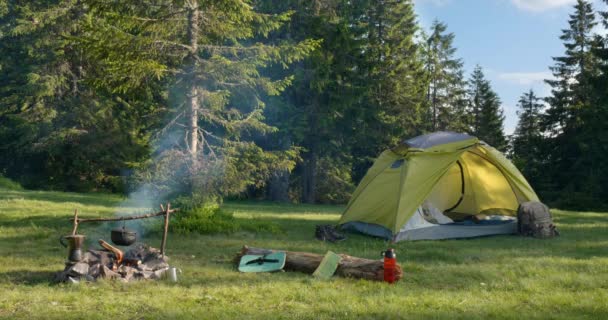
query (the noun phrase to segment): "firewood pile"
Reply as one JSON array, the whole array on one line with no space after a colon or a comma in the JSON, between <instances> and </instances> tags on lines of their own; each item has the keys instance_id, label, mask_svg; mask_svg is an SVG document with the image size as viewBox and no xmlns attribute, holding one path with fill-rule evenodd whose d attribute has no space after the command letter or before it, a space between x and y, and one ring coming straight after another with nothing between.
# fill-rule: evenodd
<instances>
[{"instance_id":1,"label":"firewood pile","mask_svg":"<svg viewBox=\"0 0 608 320\"><path fill-rule=\"evenodd\" d=\"M161 254L160 250L141 243L131 246L129 250L124 253L119 249L110 245L103 240L99 240L102 250L97 250L91 249L84 253L82 260L77 262L67 261L64 270L56 275L56 281L61 282L77 283L81 281L95 281L98 279L114 279L125 282L136 280L154 280L161 279L165 273L169 268L168 262L169 258L165 255Z\"/></svg>"}]
</instances>

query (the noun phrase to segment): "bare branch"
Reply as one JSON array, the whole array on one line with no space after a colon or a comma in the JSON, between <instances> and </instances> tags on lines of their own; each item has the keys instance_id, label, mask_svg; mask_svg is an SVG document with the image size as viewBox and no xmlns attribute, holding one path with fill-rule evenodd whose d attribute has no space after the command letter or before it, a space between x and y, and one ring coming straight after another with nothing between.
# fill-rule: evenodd
<instances>
[{"instance_id":1,"label":"bare branch","mask_svg":"<svg viewBox=\"0 0 608 320\"><path fill-rule=\"evenodd\" d=\"M210 132L203 129L201 129L204 134L205 135L216 139L221 141L222 139L219 137L215 135Z\"/></svg>"},{"instance_id":2,"label":"bare branch","mask_svg":"<svg viewBox=\"0 0 608 320\"><path fill-rule=\"evenodd\" d=\"M216 155L211 146L205 138L204 142L207 146L210 151L210 155L216 160L218 159L217 155Z\"/></svg>"},{"instance_id":3,"label":"bare branch","mask_svg":"<svg viewBox=\"0 0 608 320\"><path fill-rule=\"evenodd\" d=\"M230 51L237 50L235 51L245 52L258 51L261 49L254 46L255 47L236 47L232 46L212 45L199 45L199 48L212 49L226 51Z\"/></svg>"},{"instance_id":4,"label":"bare branch","mask_svg":"<svg viewBox=\"0 0 608 320\"><path fill-rule=\"evenodd\" d=\"M182 44L177 42L162 40L156 40L152 42L155 44L168 45L169 45L183 49L190 51L192 49L190 46Z\"/></svg>"},{"instance_id":5,"label":"bare branch","mask_svg":"<svg viewBox=\"0 0 608 320\"><path fill-rule=\"evenodd\" d=\"M184 114L184 111L182 111L172 120L164 127L159 131L160 134L164 133L164 132L177 123L178 119Z\"/></svg>"},{"instance_id":6,"label":"bare branch","mask_svg":"<svg viewBox=\"0 0 608 320\"><path fill-rule=\"evenodd\" d=\"M187 130L184 136L184 140L186 148L186 150L190 151L190 147L188 141L188 134L190 134L189 130L188 132Z\"/></svg>"},{"instance_id":7,"label":"bare branch","mask_svg":"<svg viewBox=\"0 0 608 320\"><path fill-rule=\"evenodd\" d=\"M128 17L134 20L148 22L168 21L185 21L188 19L184 18L170 18L172 19L166 18L168 19L160 18L147 18L135 16Z\"/></svg>"}]
</instances>

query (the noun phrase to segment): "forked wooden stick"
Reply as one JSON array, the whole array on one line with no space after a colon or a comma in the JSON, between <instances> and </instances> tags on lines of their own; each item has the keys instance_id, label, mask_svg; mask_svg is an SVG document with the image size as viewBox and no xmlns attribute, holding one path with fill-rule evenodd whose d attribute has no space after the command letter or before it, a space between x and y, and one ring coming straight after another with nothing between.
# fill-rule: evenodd
<instances>
[{"instance_id":1,"label":"forked wooden stick","mask_svg":"<svg viewBox=\"0 0 608 320\"><path fill-rule=\"evenodd\" d=\"M78 226L79 223L78 218L78 209L75 209L73 222L73 226L72 235L76 235L76 233Z\"/></svg>"},{"instance_id":2,"label":"forked wooden stick","mask_svg":"<svg viewBox=\"0 0 608 320\"><path fill-rule=\"evenodd\" d=\"M167 236L169 223L170 213L171 212L170 207L170 203L168 203L167 206L164 222L164 226L162 239L161 246L161 255L164 257ZM162 204L161 205L161 209L163 209Z\"/></svg>"}]
</instances>

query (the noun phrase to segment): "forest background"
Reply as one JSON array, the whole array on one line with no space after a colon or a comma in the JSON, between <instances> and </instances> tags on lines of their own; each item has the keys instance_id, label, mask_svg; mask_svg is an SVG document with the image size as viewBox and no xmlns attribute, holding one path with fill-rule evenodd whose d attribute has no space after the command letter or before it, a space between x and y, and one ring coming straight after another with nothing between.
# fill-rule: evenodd
<instances>
[{"instance_id":1,"label":"forest background","mask_svg":"<svg viewBox=\"0 0 608 320\"><path fill-rule=\"evenodd\" d=\"M447 25L437 20L426 31L420 26L411 0L207 0L114 0L20 1L0 0L0 174L32 189L133 194L169 199L184 197L203 202L232 198L315 203L345 203L378 153L416 135L444 130L470 133L509 155L545 202L567 209L606 209L608 185L608 37L594 33L598 26L608 27L608 0L601 3L577 0L560 38L564 45L564 54L553 59L550 95L542 97L532 90L522 92L518 107L519 122L512 135L505 135L502 101L479 66L467 75Z\"/></svg>"}]
</instances>

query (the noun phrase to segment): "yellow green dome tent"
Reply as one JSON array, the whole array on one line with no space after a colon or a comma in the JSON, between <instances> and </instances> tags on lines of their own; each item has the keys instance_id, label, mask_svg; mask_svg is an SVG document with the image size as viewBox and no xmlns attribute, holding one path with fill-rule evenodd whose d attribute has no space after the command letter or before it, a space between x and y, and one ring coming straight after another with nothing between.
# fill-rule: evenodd
<instances>
[{"instance_id":1,"label":"yellow green dome tent","mask_svg":"<svg viewBox=\"0 0 608 320\"><path fill-rule=\"evenodd\" d=\"M359 184L341 218L340 223L343 229L348 229L396 241L407 240L461 238L500 234L515 233L517 229L516 212L520 203L528 201L538 201L537 195L517 168L497 150L473 137L466 134L447 132L436 132L407 140L401 146L382 153ZM428 207L443 214L450 223L440 223L435 219L429 219ZM465 218L484 214L484 220L473 223Z\"/></svg>"}]
</instances>

